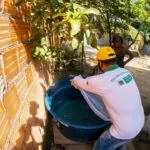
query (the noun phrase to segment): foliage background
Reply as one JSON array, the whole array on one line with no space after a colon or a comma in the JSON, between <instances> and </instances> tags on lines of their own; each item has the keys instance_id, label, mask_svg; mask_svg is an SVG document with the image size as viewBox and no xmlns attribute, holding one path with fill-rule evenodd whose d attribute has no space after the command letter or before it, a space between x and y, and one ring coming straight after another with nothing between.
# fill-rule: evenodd
<instances>
[{"instance_id":1,"label":"foliage background","mask_svg":"<svg viewBox=\"0 0 150 150\"><path fill-rule=\"evenodd\" d=\"M64 68L68 65L75 61L82 65L85 61L84 42L86 37L87 43L93 47L97 49L97 42L96 35L100 38L105 34L109 34L109 44L111 45L112 37L119 34L125 39L132 42L129 47L136 42L140 41L142 37L138 35L143 35L146 44L150 42L150 31L149 27L150 23L150 2L147 0L126 0L122 1L118 0L84 0L86 1L78 0L20 0L16 5L18 6L26 2L30 3L32 6L32 11L28 17L29 21L32 25L34 29L34 37L32 40L32 51L33 57L40 59L49 60L54 62L54 68L57 69Z\"/></svg>"}]
</instances>

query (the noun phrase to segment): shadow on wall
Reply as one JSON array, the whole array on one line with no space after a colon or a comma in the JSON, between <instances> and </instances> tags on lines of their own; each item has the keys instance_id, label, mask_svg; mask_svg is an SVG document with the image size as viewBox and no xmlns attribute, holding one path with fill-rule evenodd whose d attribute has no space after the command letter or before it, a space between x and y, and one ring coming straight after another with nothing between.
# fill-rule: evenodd
<instances>
[{"instance_id":1,"label":"shadow on wall","mask_svg":"<svg viewBox=\"0 0 150 150\"><path fill-rule=\"evenodd\" d=\"M36 67L38 74L39 78L41 79L40 82L41 85L43 89L44 94L45 93L49 86L52 82L52 75L53 71L52 73L51 63L50 61L46 61L40 60L42 61L38 60L35 60L34 63Z\"/></svg>"},{"instance_id":2,"label":"shadow on wall","mask_svg":"<svg viewBox=\"0 0 150 150\"><path fill-rule=\"evenodd\" d=\"M41 139L41 135L40 135L42 131L41 128L43 128L44 124L43 125L43 120L38 118L36 115L37 115L37 113L39 106L36 102L30 102L30 111L29 109L30 116L27 120L25 124L23 124L19 130L20 137L16 140L16 144L12 149L12 150L16 150L18 149L20 150L25 149L32 150L36 150L40 149L41 146L42 148L42 144L43 140Z\"/></svg>"}]
</instances>

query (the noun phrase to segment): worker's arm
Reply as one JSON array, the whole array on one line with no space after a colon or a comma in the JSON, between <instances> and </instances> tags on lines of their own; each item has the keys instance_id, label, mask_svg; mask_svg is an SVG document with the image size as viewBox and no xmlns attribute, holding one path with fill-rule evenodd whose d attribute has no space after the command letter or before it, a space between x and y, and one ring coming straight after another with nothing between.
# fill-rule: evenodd
<instances>
[{"instance_id":1,"label":"worker's arm","mask_svg":"<svg viewBox=\"0 0 150 150\"><path fill-rule=\"evenodd\" d=\"M98 79L96 81L97 76L93 76L86 78L85 79L80 76L77 76L73 78L71 82L74 87L77 88L85 90L95 94L98 94L98 89L96 83L97 85Z\"/></svg>"},{"instance_id":2,"label":"worker's arm","mask_svg":"<svg viewBox=\"0 0 150 150\"><path fill-rule=\"evenodd\" d=\"M124 63L125 66L129 61L131 61L133 58L133 54L128 50L126 50L126 53L124 54L126 54L128 58Z\"/></svg>"}]
</instances>

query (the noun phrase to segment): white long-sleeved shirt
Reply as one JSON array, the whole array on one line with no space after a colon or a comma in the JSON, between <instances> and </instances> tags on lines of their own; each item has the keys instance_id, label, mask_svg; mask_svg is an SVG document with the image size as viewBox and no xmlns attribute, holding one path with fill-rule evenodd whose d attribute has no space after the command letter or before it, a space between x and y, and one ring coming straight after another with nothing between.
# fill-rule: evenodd
<instances>
[{"instance_id":1,"label":"white long-sleeved shirt","mask_svg":"<svg viewBox=\"0 0 150 150\"><path fill-rule=\"evenodd\" d=\"M123 68L120 68L116 65L115 65L111 67L104 73L99 75L89 77L85 79L84 79L80 76L75 77L73 80L74 85L77 87L82 89L93 93L99 95L102 99L105 106L109 114L112 124L110 128L110 131L111 135L119 139L131 139L135 137L141 130L144 124L144 113L138 88L132 76L129 71Z\"/></svg>"}]
</instances>

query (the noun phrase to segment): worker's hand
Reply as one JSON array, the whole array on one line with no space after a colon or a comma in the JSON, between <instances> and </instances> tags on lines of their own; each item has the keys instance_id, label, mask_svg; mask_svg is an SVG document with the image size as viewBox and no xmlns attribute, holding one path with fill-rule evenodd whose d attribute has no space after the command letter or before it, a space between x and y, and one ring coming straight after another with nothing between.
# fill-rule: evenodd
<instances>
[{"instance_id":1,"label":"worker's hand","mask_svg":"<svg viewBox=\"0 0 150 150\"><path fill-rule=\"evenodd\" d=\"M69 81L71 81L71 85L75 87L77 90L78 86L76 84L75 80L73 79L71 80Z\"/></svg>"},{"instance_id":2,"label":"worker's hand","mask_svg":"<svg viewBox=\"0 0 150 150\"><path fill-rule=\"evenodd\" d=\"M77 82L79 78L82 78L82 76L80 75L75 77L71 80L69 81L71 81L71 85L75 87L76 89L80 88L78 86L78 82Z\"/></svg>"}]
</instances>

